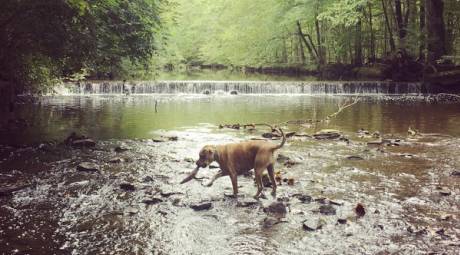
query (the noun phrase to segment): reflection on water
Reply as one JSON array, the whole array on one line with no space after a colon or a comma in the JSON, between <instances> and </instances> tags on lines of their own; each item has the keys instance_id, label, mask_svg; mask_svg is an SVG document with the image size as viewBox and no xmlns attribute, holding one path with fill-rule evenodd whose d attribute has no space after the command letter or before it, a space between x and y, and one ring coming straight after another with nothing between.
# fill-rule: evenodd
<instances>
[{"instance_id":1,"label":"reflection on water","mask_svg":"<svg viewBox=\"0 0 460 255\"><path fill-rule=\"evenodd\" d=\"M284 178L294 178L293 186L284 182L277 188L277 198L289 205L289 210L283 221L270 226L263 208L275 200L267 194L267 198L246 206L238 203L249 200L256 190L252 176L238 176L241 197L236 200L224 196L232 190L229 178L218 179L212 187L204 187L198 179L180 186L180 182L193 166L202 145L234 142L260 136L266 129L258 129L254 133L216 128L219 123L280 122L295 119L321 119L337 110L337 105L346 98L340 97L282 96L102 96L86 97L44 97L39 104L19 106L20 116L29 122L23 129L2 130L0 147L0 183L10 186L31 185L7 196L0 195L0 251L6 254L428 254L457 254L460 232L459 226L459 179L451 174L460 168L460 116L458 104L430 104L420 101L405 102L364 98L329 122L310 127L287 126L286 130L304 129L308 134L323 128L339 128L351 140L317 140L306 137L291 137L280 151L291 163L280 161L274 166ZM60 142L72 131L83 132L97 141L95 149L73 148L60 143L47 143L16 147L4 146L3 142L33 142L55 140ZM355 135L359 128L378 130L387 138L395 136L401 139L397 146L367 146L366 139ZM177 141L154 142L150 139L128 139L153 137L171 131L178 137ZM92 162L100 168L99 172L79 172L75 166L83 162ZM409 125L423 132L449 134L457 137L433 135L406 136ZM302 224L306 220L315 220L323 226L315 231L305 231ZM203 201L212 203L212 207L204 211L193 211L190 206ZM197 175L207 181L219 170L202 169ZM356 217L354 210L357 203L362 203L366 209L365 217ZM326 204L336 209L335 215L323 215L319 208ZM312 201L300 200L298 195L311 195ZM120 146L128 150L119 154L113 149ZM350 160L348 156L357 156L361 160ZM126 184L132 185L132 189L126 189Z\"/></svg>"},{"instance_id":2,"label":"reflection on water","mask_svg":"<svg viewBox=\"0 0 460 255\"><path fill-rule=\"evenodd\" d=\"M278 123L301 119L322 119L338 110L338 104L344 101L346 97L332 96L319 97L311 96L202 96L198 95L154 96L64 96L43 98L39 104L19 106L20 117L30 120L30 126L21 132L17 129L1 133L2 142L30 142L54 139L62 139L72 131L77 131L98 139L123 138L151 138L155 130L163 130L182 129L204 123L208 123L213 125L235 123ZM360 128L394 134L405 134L410 126L425 133L441 133L460 136L460 104L433 104L422 101L400 102L380 101L376 99L363 98L360 102L344 111L328 123L321 123L305 130L311 132L324 128L334 128L344 131L355 132ZM157 103L157 112L154 111Z\"/></svg>"}]
</instances>

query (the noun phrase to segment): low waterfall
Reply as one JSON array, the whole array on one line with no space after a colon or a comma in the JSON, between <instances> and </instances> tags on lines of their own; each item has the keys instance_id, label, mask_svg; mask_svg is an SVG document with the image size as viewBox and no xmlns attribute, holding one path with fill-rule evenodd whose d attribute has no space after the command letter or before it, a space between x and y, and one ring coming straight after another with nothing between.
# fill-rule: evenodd
<instances>
[{"instance_id":1,"label":"low waterfall","mask_svg":"<svg viewBox=\"0 0 460 255\"><path fill-rule=\"evenodd\" d=\"M180 93L187 94L224 94L228 93L239 94L370 94L368 95L377 94L383 95L396 94L410 94L417 95L422 93L422 87L421 83L401 82L365 81L340 81L335 82L325 81L311 81L307 82L293 81L285 81L281 82L275 81L144 81L134 82L112 81L87 81L78 83L65 83L55 91L59 94L146 94L176 94Z\"/></svg>"}]
</instances>

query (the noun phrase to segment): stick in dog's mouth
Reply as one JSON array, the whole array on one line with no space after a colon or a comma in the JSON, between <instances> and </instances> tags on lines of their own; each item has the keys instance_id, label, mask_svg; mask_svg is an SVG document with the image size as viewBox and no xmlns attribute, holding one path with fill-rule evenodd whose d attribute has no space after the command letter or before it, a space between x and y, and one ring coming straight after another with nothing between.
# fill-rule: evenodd
<instances>
[{"instance_id":1,"label":"stick in dog's mouth","mask_svg":"<svg viewBox=\"0 0 460 255\"><path fill-rule=\"evenodd\" d=\"M200 167L198 166L196 166L196 167L187 177L183 179L180 183L181 184L185 183L193 179L194 179L194 178L198 172L198 171Z\"/></svg>"}]
</instances>

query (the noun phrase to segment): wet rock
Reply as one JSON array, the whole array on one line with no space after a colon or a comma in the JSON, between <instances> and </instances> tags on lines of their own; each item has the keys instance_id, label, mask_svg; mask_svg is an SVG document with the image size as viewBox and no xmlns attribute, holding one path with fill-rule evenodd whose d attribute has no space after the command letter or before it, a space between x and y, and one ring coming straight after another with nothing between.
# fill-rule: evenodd
<instances>
[{"instance_id":1,"label":"wet rock","mask_svg":"<svg viewBox=\"0 0 460 255\"><path fill-rule=\"evenodd\" d=\"M264 133L263 132L262 137L267 138L280 138L281 136L279 134L275 133Z\"/></svg>"},{"instance_id":2,"label":"wet rock","mask_svg":"<svg viewBox=\"0 0 460 255\"><path fill-rule=\"evenodd\" d=\"M325 129L313 134L313 137L318 140L331 140L339 138L341 135L339 131L331 129Z\"/></svg>"},{"instance_id":3,"label":"wet rock","mask_svg":"<svg viewBox=\"0 0 460 255\"><path fill-rule=\"evenodd\" d=\"M327 204L327 200L328 202L327 198L323 197L319 198L316 198L314 201L321 204Z\"/></svg>"},{"instance_id":4,"label":"wet rock","mask_svg":"<svg viewBox=\"0 0 460 255\"><path fill-rule=\"evenodd\" d=\"M282 164L288 168L291 168L292 166L300 164L301 162L290 159L289 159Z\"/></svg>"},{"instance_id":5,"label":"wet rock","mask_svg":"<svg viewBox=\"0 0 460 255\"><path fill-rule=\"evenodd\" d=\"M76 140L72 141L71 145L74 147L95 147L96 143L96 142L91 139L82 139L80 140Z\"/></svg>"},{"instance_id":6,"label":"wet rock","mask_svg":"<svg viewBox=\"0 0 460 255\"><path fill-rule=\"evenodd\" d=\"M273 202L262 210L269 215L272 215L276 217L277 218L284 218L287 213L287 209L286 205L282 202Z\"/></svg>"},{"instance_id":7,"label":"wet rock","mask_svg":"<svg viewBox=\"0 0 460 255\"><path fill-rule=\"evenodd\" d=\"M230 95L238 95L238 91L232 90L231 92L230 90Z\"/></svg>"},{"instance_id":8,"label":"wet rock","mask_svg":"<svg viewBox=\"0 0 460 255\"><path fill-rule=\"evenodd\" d=\"M17 191L33 186L30 184L26 184L22 185L13 186L5 187L0 187L0 197L7 196L13 195L12 194L12 193Z\"/></svg>"},{"instance_id":9,"label":"wet rock","mask_svg":"<svg viewBox=\"0 0 460 255\"><path fill-rule=\"evenodd\" d=\"M291 177L287 179L287 183L289 186L293 186L295 181L294 178Z\"/></svg>"},{"instance_id":10,"label":"wet rock","mask_svg":"<svg viewBox=\"0 0 460 255\"><path fill-rule=\"evenodd\" d=\"M460 177L460 171L458 170L454 171L449 175L453 176Z\"/></svg>"},{"instance_id":11,"label":"wet rock","mask_svg":"<svg viewBox=\"0 0 460 255\"><path fill-rule=\"evenodd\" d=\"M336 209L331 205L321 205L319 208L319 212L324 215L335 215L336 213Z\"/></svg>"},{"instance_id":12,"label":"wet rock","mask_svg":"<svg viewBox=\"0 0 460 255\"><path fill-rule=\"evenodd\" d=\"M208 95L212 94L211 93L211 91L209 90L205 90L204 89L203 94Z\"/></svg>"},{"instance_id":13,"label":"wet rock","mask_svg":"<svg viewBox=\"0 0 460 255\"><path fill-rule=\"evenodd\" d=\"M383 141L381 140L374 140L376 141L371 141L367 142L367 145L370 146L379 146L383 144Z\"/></svg>"},{"instance_id":14,"label":"wet rock","mask_svg":"<svg viewBox=\"0 0 460 255\"><path fill-rule=\"evenodd\" d=\"M303 203L311 203L312 199L312 197L308 195L302 194L295 194L292 196L296 198Z\"/></svg>"},{"instance_id":15,"label":"wet rock","mask_svg":"<svg viewBox=\"0 0 460 255\"><path fill-rule=\"evenodd\" d=\"M156 143L162 143L167 141L163 139L161 139L156 138L151 140Z\"/></svg>"},{"instance_id":16,"label":"wet rock","mask_svg":"<svg viewBox=\"0 0 460 255\"><path fill-rule=\"evenodd\" d=\"M149 176L147 176L142 179L142 180L144 183L153 182L154 181L153 177Z\"/></svg>"},{"instance_id":17,"label":"wet rock","mask_svg":"<svg viewBox=\"0 0 460 255\"><path fill-rule=\"evenodd\" d=\"M183 193L179 192L160 192L160 195L163 197L169 197L175 195L183 195Z\"/></svg>"},{"instance_id":18,"label":"wet rock","mask_svg":"<svg viewBox=\"0 0 460 255\"><path fill-rule=\"evenodd\" d=\"M178 136L170 136L166 137L168 140L169 141L178 141Z\"/></svg>"},{"instance_id":19,"label":"wet rock","mask_svg":"<svg viewBox=\"0 0 460 255\"><path fill-rule=\"evenodd\" d=\"M129 215L133 215L138 213L139 211L138 209L131 207L127 207L129 208L126 208L124 212Z\"/></svg>"},{"instance_id":20,"label":"wet rock","mask_svg":"<svg viewBox=\"0 0 460 255\"><path fill-rule=\"evenodd\" d=\"M355 212L358 217L362 217L364 216L366 212L364 206L360 203L358 203L354 209Z\"/></svg>"},{"instance_id":21,"label":"wet rock","mask_svg":"<svg viewBox=\"0 0 460 255\"><path fill-rule=\"evenodd\" d=\"M323 222L318 218L310 218L312 219L308 219L302 222L302 226L305 231L313 231L321 229L323 226Z\"/></svg>"},{"instance_id":22,"label":"wet rock","mask_svg":"<svg viewBox=\"0 0 460 255\"><path fill-rule=\"evenodd\" d=\"M212 207L212 203L210 202L201 202L199 203L190 205L190 209L191 208L196 211L199 211L208 210Z\"/></svg>"},{"instance_id":23,"label":"wet rock","mask_svg":"<svg viewBox=\"0 0 460 255\"><path fill-rule=\"evenodd\" d=\"M340 224L346 224L347 223L347 219L345 218L340 218L336 221Z\"/></svg>"},{"instance_id":24,"label":"wet rock","mask_svg":"<svg viewBox=\"0 0 460 255\"><path fill-rule=\"evenodd\" d=\"M136 190L136 187L133 185L129 183L123 183L118 186L122 189L122 190L132 192Z\"/></svg>"},{"instance_id":25,"label":"wet rock","mask_svg":"<svg viewBox=\"0 0 460 255\"><path fill-rule=\"evenodd\" d=\"M83 162L78 165L77 165L76 169L79 171L88 172L95 172L99 171L99 166L97 164L90 162Z\"/></svg>"},{"instance_id":26,"label":"wet rock","mask_svg":"<svg viewBox=\"0 0 460 255\"><path fill-rule=\"evenodd\" d=\"M439 194L443 196L449 196L451 195L451 191L445 188L441 188L439 191Z\"/></svg>"},{"instance_id":27,"label":"wet rock","mask_svg":"<svg viewBox=\"0 0 460 255\"><path fill-rule=\"evenodd\" d=\"M146 199L142 200L142 204L143 203L147 205L152 205L163 202L163 200L159 198L149 198L151 199Z\"/></svg>"},{"instance_id":28,"label":"wet rock","mask_svg":"<svg viewBox=\"0 0 460 255\"><path fill-rule=\"evenodd\" d=\"M291 158L283 154L279 153L277 157L277 162L279 163L283 163Z\"/></svg>"},{"instance_id":29,"label":"wet rock","mask_svg":"<svg viewBox=\"0 0 460 255\"><path fill-rule=\"evenodd\" d=\"M329 200L329 204L339 206L341 206L345 203L343 201L331 200Z\"/></svg>"},{"instance_id":30,"label":"wet rock","mask_svg":"<svg viewBox=\"0 0 460 255\"><path fill-rule=\"evenodd\" d=\"M258 205L260 202L258 200L251 198L246 198L242 200L237 202L237 206L240 207L250 207L256 205Z\"/></svg>"},{"instance_id":31,"label":"wet rock","mask_svg":"<svg viewBox=\"0 0 460 255\"><path fill-rule=\"evenodd\" d=\"M73 141L77 140L81 140L89 138L83 135L79 135L75 132L72 132L64 141L65 144L70 145L71 145Z\"/></svg>"},{"instance_id":32,"label":"wet rock","mask_svg":"<svg viewBox=\"0 0 460 255\"><path fill-rule=\"evenodd\" d=\"M115 163L113 164L119 163L123 163L125 160L123 158L117 157L116 157L109 159L109 161L107 162L111 163Z\"/></svg>"},{"instance_id":33,"label":"wet rock","mask_svg":"<svg viewBox=\"0 0 460 255\"><path fill-rule=\"evenodd\" d=\"M261 224L263 228L270 228L279 223L280 223L280 220L276 218L272 217L266 217L262 222L262 224Z\"/></svg>"},{"instance_id":34,"label":"wet rock","mask_svg":"<svg viewBox=\"0 0 460 255\"><path fill-rule=\"evenodd\" d=\"M353 155L351 156L347 156L346 159L349 160L356 160L356 161L360 160L364 160L364 158L360 156Z\"/></svg>"},{"instance_id":35,"label":"wet rock","mask_svg":"<svg viewBox=\"0 0 460 255\"><path fill-rule=\"evenodd\" d=\"M122 146L117 146L114 150L115 152L120 153L124 152L129 150L129 148Z\"/></svg>"}]
</instances>

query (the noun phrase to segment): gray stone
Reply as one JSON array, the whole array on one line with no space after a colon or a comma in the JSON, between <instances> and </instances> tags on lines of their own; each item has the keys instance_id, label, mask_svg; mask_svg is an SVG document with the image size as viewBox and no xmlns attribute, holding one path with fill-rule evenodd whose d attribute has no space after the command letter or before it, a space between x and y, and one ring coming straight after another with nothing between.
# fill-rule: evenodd
<instances>
[{"instance_id":1,"label":"gray stone","mask_svg":"<svg viewBox=\"0 0 460 255\"><path fill-rule=\"evenodd\" d=\"M79 139L81 140L76 140L72 141L71 145L74 147L94 147L96 144L96 142L91 139Z\"/></svg>"},{"instance_id":2,"label":"gray stone","mask_svg":"<svg viewBox=\"0 0 460 255\"><path fill-rule=\"evenodd\" d=\"M262 210L268 214L275 216L277 218L284 218L287 213L287 209L286 205L282 202L273 202Z\"/></svg>"},{"instance_id":3,"label":"gray stone","mask_svg":"<svg viewBox=\"0 0 460 255\"><path fill-rule=\"evenodd\" d=\"M76 166L78 171L89 172L95 172L99 171L99 166L97 164L90 162L83 162Z\"/></svg>"},{"instance_id":4,"label":"gray stone","mask_svg":"<svg viewBox=\"0 0 460 255\"><path fill-rule=\"evenodd\" d=\"M321 205L319 208L319 212L324 215L335 215L336 213L336 209L331 205Z\"/></svg>"},{"instance_id":5,"label":"gray stone","mask_svg":"<svg viewBox=\"0 0 460 255\"><path fill-rule=\"evenodd\" d=\"M201 202L199 203L198 203L190 205L190 209L191 208L196 211L199 211L208 210L212 207L212 203L210 202Z\"/></svg>"},{"instance_id":6,"label":"gray stone","mask_svg":"<svg viewBox=\"0 0 460 255\"><path fill-rule=\"evenodd\" d=\"M320 219L316 218L310 218L312 219L308 219L302 222L302 226L305 231L314 231L322 228L323 226L322 222Z\"/></svg>"},{"instance_id":7,"label":"gray stone","mask_svg":"<svg viewBox=\"0 0 460 255\"><path fill-rule=\"evenodd\" d=\"M136 190L136 187L133 185L129 183L123 183L119 185L122 190L129 191L131 192Z\"/></svg>"}]
</instances>

